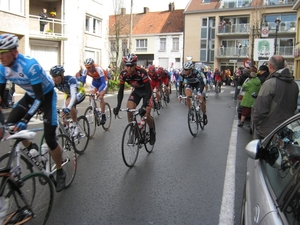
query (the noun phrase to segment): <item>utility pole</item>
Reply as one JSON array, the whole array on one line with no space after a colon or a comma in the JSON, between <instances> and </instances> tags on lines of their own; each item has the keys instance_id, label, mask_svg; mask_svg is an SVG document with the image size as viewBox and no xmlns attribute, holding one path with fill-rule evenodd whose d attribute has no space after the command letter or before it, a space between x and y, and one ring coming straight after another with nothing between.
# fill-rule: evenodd
<instances>
[{"instance_id":1,"label":"utility pole","mask_svg":"<svg viewBox=\"0 0 300 225\"><path fill-rule=\"evenodd\" d=\"M129 45L129 53L132 53L132 34L133 20L132 7L133 9L133 0L131 0L130 15L130 30Z\"/></svg>"}]
</instances>

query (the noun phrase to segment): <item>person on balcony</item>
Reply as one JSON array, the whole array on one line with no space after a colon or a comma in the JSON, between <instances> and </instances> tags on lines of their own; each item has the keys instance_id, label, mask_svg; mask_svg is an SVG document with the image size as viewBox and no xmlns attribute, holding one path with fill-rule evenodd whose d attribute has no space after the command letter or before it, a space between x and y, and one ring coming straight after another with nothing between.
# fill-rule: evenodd
<instances>
[{"instance_id":1,"label":"person on balcony","mask_svg":"<svg viewBox=\"0 0 300 225\"><path fill-rule=\"evenodd\" d=\"M45 25L49 22L46 21L48 17L47 13L47 9L45 8L43 8L43 11L39 14L40 18L40 32L44 32Z\"/></svg>"}]
</instances>

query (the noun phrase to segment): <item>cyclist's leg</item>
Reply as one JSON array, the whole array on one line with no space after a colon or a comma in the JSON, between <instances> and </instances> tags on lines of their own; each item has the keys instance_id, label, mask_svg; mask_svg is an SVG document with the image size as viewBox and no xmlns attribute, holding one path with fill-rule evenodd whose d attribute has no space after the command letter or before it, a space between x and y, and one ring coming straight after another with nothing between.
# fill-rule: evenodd
<instances>
[{"instance_id":1,"label":"cyclist's leg","mask_svg":"<svg viewBox=\"0 0 300 225\"><path fill-rule=\"evenodd\" d=\"M105 89L101 91L100 92L98 95L98 97L100 101L100 106L102 114L101 124L105 124L106 120L105 109L105 102L104 97L106 93L106 89Z\"/></svg>"},{"instance_id":2,"label":"cyclist's leg","mask_svg":"<svg viewBox=\"0 0 300 225\"><path fill-rule=\"evenodd\" d=\"M134 90L129 96L128 100L127 101L126 107L130 109L135 109L136 107L139 103L141 99L141 98L136 92L136 90ZM132 112L128 112L127 114L128 120L128 122L131 122L133 118L133 114Z\"/></svg>"},{"instance_id":3,"label":"cyclist's leg","mask_svg":"<svg viewBox=\"0 0 300 225\"><path fill-rule=\"evenodd\" d=\"M191 87L188 83L186 84L185 93L186 97L192 96L192 91ZM186 101L188 109L192 108L191 107L191 99L189 98L187 98Z\"/></svg>"}]
</instances>

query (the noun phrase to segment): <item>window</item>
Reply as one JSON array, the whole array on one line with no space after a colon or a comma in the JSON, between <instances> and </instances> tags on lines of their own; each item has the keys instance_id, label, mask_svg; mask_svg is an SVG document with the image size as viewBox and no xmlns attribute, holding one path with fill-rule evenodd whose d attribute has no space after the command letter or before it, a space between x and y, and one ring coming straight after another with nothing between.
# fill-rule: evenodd
<instances>
[{"instance_id":1,"label":"window","mask_svg":"<svg viewBox=\"0 0 300 225\"><path fill-rule=\"evenodd\" d=\"M201 28L201 38L204 39L202 38L206 39L207 37L207 31L208 33L207 29L208 30L206 26L205 28Z\"/></svg>"},{"instance_id":2,"label":"window","mask_svg":"<svg viewBox=\"0 0 300 225\"><path fill-rule=\"evenodd\" d=\"M110 47L111 51L116 51L116 41L115 40L111 40L110 43Z\"/></svg>"},{"instance_id":3,"label":"window","mask_svg":"<svg viewBox=\"0 0 300 225\"><path fill-rule=\"evenodd\" d=\"M6 11L12 13L20 15L24 15L24 0L0 0L0 10Z\"/></svg>"},{"instance_id":4,"label":"window","mask_svg":"<svg viewBox=\"0 0 300 225\"><path fill-rule=\"evenodd\" d=\"M137 39L136 42L136 51L147 51L147 39Z\"/></svg>"},{"instance_id":5,"label":"window","mask_svg":"<svg viewBox=\"0 0 300 225\"><path fill-rule=\"evenodd\" d=\"M207 18L203 18L202 21L202 27L207 27Z\"/></svg>"},{"instance_id":6,"label":"window","mask_svg":"<svg viewBox=\"0 0 300 225\"><path fill-rule=\"evenodd\" d=\"M210 0L202 0L202 3L210 3Z\"/></svg>"},{"instance_id":7,"label":"window","mask_svg":"<svg viewBox=\"0 0 300 225\"><path fill-rule=\"evenodd\" d=\"M91 16L87 15L86 18L86 32L94 34L100 36L102 35L102 20L95 18Z\"/></svg>"},{"instance_id":8,"label":"window","mask_svg":"<svg viewBox=\"0 0 300 225\"><path fill-rule=\"evenodd\" d=\"M173 38L173 46L172 50L175 51L179 51L179 38Z\"/></svg>"},{"instance_id":9,"label":"window","mask_svg":"<svg viewBox=\"0 0 300 225\"><path fill-rule=\"evenodd\" d=\"M160 51L166 51L166 38L160 38Z\"/></svg>"}]
</instances>

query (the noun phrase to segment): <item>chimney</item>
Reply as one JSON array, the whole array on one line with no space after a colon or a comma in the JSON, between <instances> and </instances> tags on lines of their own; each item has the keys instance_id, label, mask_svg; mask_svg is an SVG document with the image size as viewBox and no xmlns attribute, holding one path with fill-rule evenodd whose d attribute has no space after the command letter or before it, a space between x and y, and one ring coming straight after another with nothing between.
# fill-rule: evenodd
<instances>
[{"instance_id":1,"label":"chimney","mask_svg":"<svg viewBox=\"0 0 300 225\"><path fill-rule=\"evenodd\" d=\"M126 15L126 8L121 8L121 15Z\"/></svg>"},{"instance_id":2,"label":"chimney","mask_svg":"<svg viewBox=\"0 0 300 225\"><path fill-rule=\"evenodd\" d=\"M175 9L175 7L174 2L170 2L169 5L169 11L174 11Z\"/></svg>"},{"instance_id":3,"label":"chimney","mask_svg":"<svg viewBox=\"0 0 300 225\"><path fill-rule=\"evenodd\" d=\"M148 7L144 7L144 14L148 13L149 12L149 8Z\"/></svg>"}]
</instances>

